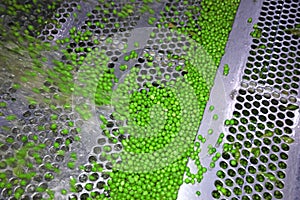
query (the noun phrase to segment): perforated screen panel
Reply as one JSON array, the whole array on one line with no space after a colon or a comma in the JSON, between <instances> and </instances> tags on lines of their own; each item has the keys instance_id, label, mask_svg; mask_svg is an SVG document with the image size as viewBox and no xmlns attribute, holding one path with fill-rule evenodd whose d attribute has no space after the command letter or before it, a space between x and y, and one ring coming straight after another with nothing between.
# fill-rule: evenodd
<instances>
[{"instance_id":1,"label":"perforated screen panel","mask_svg":"<svg viewBox=\"0 0 300 200\"><path fill-rule=\"evenodd\" d=\"M152 199L298 199L299 185L299 100L300 61L299 32L300 9L298 0L281 1L265 0L190 1L176 1L167 0L121 1L90 0L82 1L14 1L4 0L0 5L0 66L0 199L34 199Z\"/></svg>"}]
</instances>

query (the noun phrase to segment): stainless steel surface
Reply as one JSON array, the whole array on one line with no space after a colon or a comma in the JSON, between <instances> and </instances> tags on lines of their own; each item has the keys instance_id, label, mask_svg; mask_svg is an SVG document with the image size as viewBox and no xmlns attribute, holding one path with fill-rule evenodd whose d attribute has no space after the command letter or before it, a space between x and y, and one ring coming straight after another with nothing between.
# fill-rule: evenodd
<instances>
[{"instance_id":1,"label":"stainless steel surface","mask_svg":"<svg viewBox=\"0 0 300 200\"><path fill-rule=\"evenodd\" d=\"M219 69L219 72L212 90L209 105L214 105L217 109L212 112L206 108L205 117L202 121L199 132L206 133L209 128L213 128L217 133L223 132L227 135L236 135L239 131L235 134L231 134L222 122L233 117L233 112L238 110L234 107L238 103L237 96L242 96L249 95L255 98L255 94L259 94L265 101L272 102L273 99L286 105L290 102L299 106L299 90L297 86L294 91L292 87L288 92L282 87L285 83L274 85L271 81L270 84L265 81L268 77L268 72L276 70L284 73L289 62L283 62L281 56L285 53L292 52L296 55L291 62L289 66L294 73L294 83L299 86L299 36L292 35L285 32L285 29L294 28L299 22L299 2L295 1L241 1L240 7L236 16L234 25L227 44L226 53L222 59ZM277 188L274 183L274 189L268 190L266 188L260 192L254 191L254 184L260 183L256 180L253 184L248 183L253 190L251 194L245 195L243 187L246 183L246 176L251 175L248 170L245 175L241 176L245 183L241 188L243 192L242 195L234 195L233 191L233 187L223 186L230 190L232 194L230 198L234 197L238 199L247 196L251 199L255 198L252 194L257 194L256 198L266 199L271 197L263 196L267 193L274 197L274 190L282 191L283 199L298 199L299 187L299 134L299 108L291 114L282 119L289 119L294 122L290 125L283 123L283 127L291 128L293 130L290 136L294 138L295 142L291 144L288 153L288 161L282 161L288 165L287 169L283 170L287 177L283 179L284 187L282 190ZM216 189L214 183L218 179L225 184L222 180L217 177L216 173L220 168L217 163L217 167L209 170L204 176L203 180L200 184L192 185L182 185L179 195L179 199L196 199L196 191L201 191L201 195L200 199L210 199L212 191ZM248 80L244 77L247 63L249 64L248 58L251 52L259 52L260 56L270 55L271 61L263 58L262 61L259 61L259 55L254 56L254 61L249 63L261 62L266 61L268 70L266 78L250 79ZM262 23L258 26L262 29L262 37L258 39L252 39L250 33L253 29L254 23ZM246 171L249 166L255 167L257 171L254 175L260 173L257 167L260 163L268 168L269 161L264 164L260 161L256 164L249 163L249 158L245 158L248 160L248 167L243 167ZM230 72L227 77L221 76L224 64L230 65ZM210 158L205 156L205 149L200 156L204 164L209 167ZM215 113L219 114L220 123L214 123L211 116ZM264 111L260 110L256 115L250 114L250 116L265 116L271 120ZM267 45L266 49L262 54L257 46L261 44ZM238 94L241 88L247 93L244 95ZM208 141L217 139L212 135L208 136ZM247 18L254 18L251 24L247 23ZM278 152L273 152L274 154L280 156L282 149ZM228 163L225 159L220 158L219 162L224 161ZM229 199L221 194L221 199ZM290 47L295 47L288 50L282 49ZM245 98L245 102L253 103ZM261 184L263 185L269 180L267 179ZM261 123L267 125L266 120ZM228 167L236 171L237 168ZM268 173L273 171L267 168ZM279 167L275 172L281 171ZM278 63L272 63L275 59ZM269 110L269 114L275 112ZM276 121L272 119L271 123ZM276 166L278 162L274 161ZM254 138L259 139L256 135ZM270 50L267 54L266 50ZM222 151L220 146L219 151Z\"/></svg>"},{"instance_id":2,"label":"stainless steel surface","mask_svg":"<svg viewBox=\"0 0 300 200\"><path fill-rule=\"evenodd\" d=\"M220 162L229 163L229 160L221 157L216 163L215 169L209 167L212 156L207 155L208 145L216 143L219 133L225 132L224 142L217 148L217 152L222 152L223 143L231 143L225 137L239 134L230 133L228 126L224 126L224 120L234 118L234 112L252 111L256 105L252 102L257 101L260 108L256 114L251 113L245 118L250 121L251 116L266 127L271 123L281 121L283 125L280 129L292 130L291 137L295 139L295 143L289 144L288 160L282 160L280 156L284 151L279 146L285 142L281 141L277 146L281 149L277 152L272 152L271 147L274 143L267 145L263 138L255 136L256 131L246 130L253 134L254 138L247 141L254 146L254 139L261 142L264 147L269 148L270 152L266 155L269 161L263 164L259 159L257 164L251 163L249 157L242 155L243 159L247 160L248 164L242 168L246 170L245 175L239 175L237 167L227 167L237 172L234 178L239 177L245 182L241 187L235 183L232 187L223 186L231 191L231 196L227 197L221 194L219 199L242 199L247 197L252 200L254 193L262 199L267 199L263 193L269 193L275 200L274 193L277 189L275 183L271 182L273 189L265 189L267 178L261 183L263 190L259 192L254 189L251 194L246 194L245 189L247 175L256 176L259 172L257 166L261 164L267 166L271 163L278 166L274 173L281 171L286 175L282 181L285 188L277 190L284 194L283 199L290 200L297 200L300 189L300 148L299 144L300 136L299 109L291 111L279 109L290 103L299 106L299 88L300 54L299 37L286 32L285 29L289 29L300 23L300 8L298 0L277 1L273 0L241 0L239 8L229 38L224 55L221 61L210 96L198 133L205 135L207 142L201 145L202 150L199 155L202 165L208 168L201 183L192 185L184 183L179 190L178 199L183 200L204 199L202 200L213 199L212 193L216 188L214 184L217 180L224 183L216 174L220 167ZM158 65L166 66L168 59L165 52L157 51L160 47L153 41L161 37L179 38L177 34L166 29L158 29L148 24L145 18L135 14L129 17L128 22L120 21L123 32L115 35L113 25L117 20L112 15L103 13L94 8L98 1L79 1L75 4L68 1L58 9L61 16L59 20L62 26L61 30L47 26L38 37L44 41L54 42L69 35L69 29L75 26L77 30L86 30L86 25L95 19L101 19L106 16L109 22L102 32L93 28L93 39L99 39L100 43L96 45L85 42L80 45L85 48L89 47L102 49L110 53L105 64L113 63L117 66L123 64L122 60L126 54L132 50L136 50L140 56L147 53L153 56ZM113 124L108 131L116 130L121 122L111 118L112 108L107 106L97 107L93 105L92 99L72 96L74 105L79 105L84 102L90 105L93 117L88 121L77 120L78 115L61 107L56 114L62 114L64 119L69 118L82 127L83 139L71 148L77 150L77 157L76 166L83 165L91 168L91 160L96 160L102 163L106 171L112 170L109 163L99 157L99 150L105 145L109 145L114 148L113 152L117 152L121 144L120 140L117 144L112 145L104 135L99 135L101 123L97 115L102 114ZM63 161L55 162L61 158L53 154L50 148L47 159L54 164L59 164L64 172L61 176L56 176L53 181L45 182L33 181L28 187L33 187L46 183L52 190L59 191L67 186L71 177L83 179L94 172L86 171L72 170L66 167L71 155L68 150ZM156 69L147 67L146 62L135 59L130 64L139 64L141 71L138 76ZM165 51L178 48L178 54L185 54L180 41L170 41ZM262 31L262 36L254 40L250 35L256 22ZM156 17L160 17L159 13L167 1L151 5L156 12ZM171 80L182 75L174 71L163 70L162 75L170 75ZM80 68L76 78L89 78L90 73L85 74L84 68ZM231 69L227 77L223 75L223 67L227 63ZM123 82L127 74L117 70L116 74ZM108 177L98 172L99 177L98 182L106 182ZM76 45L71 42L71 46L64 46L68 51L75 52ZM52 139L56 141L64 141L66 138L51 134ZM287 169L279 169L278 164L280 160L287 164ZM241 188L242 195L234 195L233 188ZM270 161L270 154L278 155L279 161ZM137 78L137 85L141 88L146 81ZM152 80L166 81L155 74L151 76ZM20 113L27 110L26 104L18 107ZM251 175L248 170L250 165L258 172ZM190 160L188 164L192 172L197 170ZM56 199L64 199L67 197L57 192ZM44 109L42 104L33 109L38 112ZM30 198L37 194L28 189L28 194ZM50 57L60 57L61 53L55 52ZM116 62L111 61L119 55L122 59ZM21 122L15 126L20 129L25 125ZM89 57L87 51L77 54ZM109 46L106 42L108 37L113 41ZM134 13L142 4L136 3ZM274 131L279 125L275 124L270 130ZM250 17L254 19L252 23L246 22ZM218 120L213 120L214 114L218 114ZM197 196L195 191L201 191L201 197ZM216 108L212 111L208 110L210 105ZM88 192L83 188L79 195ZM120 6L125 3L121 1L115 3ZM85 15L89 12L93 13L90 18ZM208 129L213 129L213 134L208 134ZM257 182L247 184L252 188ZM252 151L243 146L241 150ZM187 38L182 37L182 43L186 42ZM155 36L151 38L151 32L156 32ZM134 46L135 41L139 43L139 47ZM251 96L254 100L247 99L247 95ZM242 105L242 109L237 109L238 104ZM93 51L97 54L101 57L101 52ZM17 94L22 99L25 94ZM271 111L272 105L277 111ZM276 83L277 78L283 81ZM267 120L263 120L261 116L265 116ZM76 135L76 131L74 130L72 137ZM0 195L6 192L0 190ZM266 47L260 48L261 43ZM70 13L70 17L63 16ZM41 167L40 174L44 172ZM77 9L80 4L82 9ZM256 99L256 94L261 99ZM275 105L272 101L279 102ZM274 119L269 114L275 115ZM48 144L53 144L48 139ZM103 193L103 188L98 190ZM277 60L277 64L271 63ZM257 128L258 124L252 124ZM51 33L56 30L57 34ZM198 0L195 4L199 6ZM274 139L275 135L269 138ZM49 36L54 38L49 40ZM265 58L270 55L270 59ZM228 170L223 170L226 174ZM295 54L291 56L290 52ZM290 64L288 59L292 60Z\"/></svg>"},{"instance_id":3,"label":"stainless steel surface","mask_svg":"<svg viewBox=\"0 0 300 200\"><path fill-rule=\"evenodd\" d=\"M238 9L235 19L235 21L226 46L225 53L221 61L212 90L211 89L210 99L207 105L198 133L207 133L211 127L214 131L213 135L206 134L207 142L202 145L202 150L200 154L201 162L204 166L208 168L208 172L204 174L204 177L201 183L193 185L184 183L179 191L178 199L182 200L191 199L201 199L206 200L212 198L211 192L215 189L214 182L217 178L216 173L219 169L218 165L220 160L216 162L216 168L210 168L209 166L212 156L209 156L207 152L209 144L216 144L220 132L228 133L227 132L224 126L224 121L232 116L232 112L234 111L235 98L237 94L237 91L240 87L244 67L247 59L248 53L251 48L252 38L249 33L253 30L253 25L258 19L262 4L262 1L254 1L242 0ZM223 65L228 64L230 68L230 73L226 76L223 75ZM197 170L190 160L189 165L192 169ZM247 23L248 18L253 18L253 23L251 24ZM213 120L213 114L218 114L218 120ZM217 148L217 152L222 152L222 144ZM208 110L210 105L212 105L216 108L212 111ZM196 194L196 191L201 191L201 195L199 198Z\"/></svg>"}]
</instances>

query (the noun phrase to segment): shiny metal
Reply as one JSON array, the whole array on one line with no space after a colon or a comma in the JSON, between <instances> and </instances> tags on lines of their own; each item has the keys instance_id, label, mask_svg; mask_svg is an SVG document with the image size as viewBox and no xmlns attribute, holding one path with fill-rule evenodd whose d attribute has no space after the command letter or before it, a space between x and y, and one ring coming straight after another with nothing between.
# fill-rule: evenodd
<instances>
[{"instance_id":1,"label":"shiny metal","mask_svg":"<svg viewBox=\"0 0 300 200\"><path fill-rule=\"evenodd\" d=\"M220 64L210 96L198 133L206 137L207 141L202 146L202 150L199 155L202 165L208 168L201 183L193 185L182 184L178 194L178 200L213 199L212 192L215 188L214 183L217 180L223 181L216 176L221 161L229 162L221 157L216 163L216 167L210 169L211 156L207 155L208 145L216 143L219 133L225 132L224 142L228 142L225 136L232 135L224 124L224 120L232 118L235 111L246 110L246 102L250 105L249 111L255 107L255 100L266 109L268 114L272 113L277 118L273 119L265 114L261 108L256 115L252 114L245 118L256 117L264 126L269 122L279 120L283 121L283 127L289 127L292 131L291 135L296 141L289 145L288 160L282 160L288 165L287 169L281 170L287 176L283 181L285 186L281 191L284 195L283 199L290 200L297 200L300 192L300 147L299 143L300 137L299 110L291 111L278 111L281 106L291 103L298 106L300 98L299 83L299 62L300 56L299 37L287 33L284 29L289 29L299 23L300 6L298 0L279 1L273 0L241 0L228 41L225 52ZM44 41L54 42L69 35L69 29L75 26L77 30L84 30L89 22L106 17L109 22L102 32L95 28L93 32L93 38L100 41L100 45L91 45L86 42L81 47L99 48L108 52L109 62L119 66L126 53L133 49L137 50L139 56L148 53L162 66L166 66L169 60L165 54L157 50L165 44L156 44L160 34L164 38L169 37L176 40L178 35L171 33L166 29L159 29L148 24L145 17L139 15L134 12L127 21L119 21L123 31L119 34L115 34L113 25L118 20L111 13L105 14L95 9L97 0L66 2L57 9L62 16L58 19L63 28L58 29L48 24L38 37ZM102 163L105 171L110 171L110 166L98 156L104 145L110 145L116 153L122 142L112 145L99 128L100 121L97 116L102 113L112 124L108 131L115 131L122 122L115 120L111 115L113 111L112 107L94 107L91 103L91 110L95 116L87 123L81 120L77 114L66 110L62 107L55 113L47 112L44 105L39 105L34 111L45 115L58 114L62 118L61 123L65 122L67 117L75 121L77 125L81 126L83 135L82 140L72 146L72 150L77 152L78 159L76 165L83 165L91 169L91 159ZM67 186L71 177L77 178L86 183L86 177L94 172L67 169L66 165L71 159L69 150L64 157L53 156L53 151L50 147L54 141L63 141L64 137L40 133L49 147L45 153L45 159L61 167L62 173L49 182L38 180L33 181L28 187L25 194L31 198L38 197L33 188L40 184L47 183L51 189L57 191L56 200L67 198L58 192ZM0 77L0 97L4 99L9 98L5 91L14 75L11 71L1 72ZM21 100L17 100L18 108L12 106L7 110L20 114L28 110L28 105L24 105L23 99L24 95L18 93ZM31 136L30 130L36 128L21 120L13 131L17 133L21 129ZM147 68L145 61L134 60L129 63L133 65L138 63L141 67L139 78L155 68ZM263 34L260 39L254 39L250 36L254 23L259 23ZM247 68L247 62L259 70L262 69L254 65L263 66L265 61L267 72L262 72L258 74L267 78L255 78L256 72ZM221 195L220 199L242 199L243 195L247 195L242 187L242 195L234 195L233 188L241 186L235 185L228 188L232 194L229 198ZM162 1L151 5L156 12L156 17L160 18L159 13L163 8L165 4L173 1ZM166 49L171 50L175 48L179 49L178 54L187 53L181 49L178 41L168 43ZM182 75L173 70L162 70L162 77L167 74L173 79ZM276 185L273 190L269 191L265 188L260 192L254 192L247 197L251 199L253 194L257 194L264 200L263 192L269 192L273 197ZM99 178L97 182L105 183L110 178L103 173L98 173ZM267 165L272 162L262 163L259 159L257 164L251 164L248 158L249 164L245 169L252 165L258 171L258 164ZM223 76L223 67L226 63L230 66L230 71L227 76ZM117 69L115 74L122 81L125 74ZM48 56L51 58L60 58L61 54L57 52ZM86 99L75 98L74 102L78 104L86 101ZM192 172L197 170L190 160L188 164ZM272 163L279 164L281 151L273 153L279 156L279 160ZM109 46L105 43L106 38L111 38L112 42ZM137 79L139 86L143 87L144 80ZM0 125L8 125L6 121L0 118ZM143 3L137 2L134 8L139 9ZM124 5L126 1L120 1L115 3L120 6ZM75 47L64 47L71 51L75 52ZM159 79L154 73L150 78L154 80ZM235 107L238 103L244 107L240 110ZM250 175L248 171L244 176L239 176L246 182L245 176ZM216 108L212 111L208 111L210 104ZM267 120L263 121L257 116L266 116ZM218 120L213 120L213 114L218 114ZM133 42L138 42L141 47L135 47ZM46 122L44 118L39 117L40 123ZM222 145L217 147L217 151L222 152ZM196 191L201 191L201 197L196 196ZM254 97L252 101L246 98L247 95ZM0 133L1 141L7 136ZM247 22L248 18L253 18L252 24ZM266 44L265 48L258 47L261 43ZM272 104L272 100L279 102L277 106ZM88 192L83 188L79 195ZM208 134L208 129L213 129L213 134ZM43 175L43 165L38 174ZM128 46L126 52L123 51L127 42ZM199 5L201 1L194 1L195 5ZM121 58L116 62L112 61L117 57ZM278 79L283 81L272 85ZM253 188L257 182L248 185ZM85 14L92 13L90 19ZM151 32L156 32L155 36L151 37ZM263 143L263 138L255 138ZM0 191L0 195L5 194L5 190ZM242 95L244 102L238 100ZM250 70L248 74L245 78L246 70ZM277 111L271 111L273 105ZM266 107L263 102L270 102ZM181 4L177 10L182 11ZM260 184L265 185L267 179ZM53 29L58 34L52 34ZM249 61L250 56L255 60ZM65 18L64 14L71 14ZM81 55L88 55L86 51ZM78 74L82 72L79 67ZM272 72L273 67L277 73ZM293 62L289 65L290 58ZM246 94L241 94L241 89ZM236 172L237 168L231 167ZM98 190L103 193L103 188ZM248 149L242 146L242 150ZM269 55L271 60L266 59ZM49 40L50 35L53 39ZM67 194L71 196L76 194Z\"/></svg>"}]
</instances>

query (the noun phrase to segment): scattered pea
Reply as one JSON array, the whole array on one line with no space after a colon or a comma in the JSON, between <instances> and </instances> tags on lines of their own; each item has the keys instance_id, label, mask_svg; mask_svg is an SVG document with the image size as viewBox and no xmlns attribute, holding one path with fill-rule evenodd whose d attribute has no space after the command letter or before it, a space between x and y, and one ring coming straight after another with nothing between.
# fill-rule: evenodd
<instances>
[{"instance_id":1,"label":"scattered pea","mask_svg":"<svg viewBox=\"0 0 300 200\"><path fill-rule=\"evenodd\" d=\"M223 68L223 75L227 76L229 73L229 71L230 69L228 64L225 64Z\"/></svg>"},{"instance_id":2,"label":"scattered pea","mask_svg":"<svg viewBox=\"0 0 300 200\"><path fill-rule=\"evenodd\" d=\"M218 115L216 114L214 114L213 117L214 120L217 120L218 119Z\"/></svg>"},{"instance_id":3,"label":"scattered pea","mask_svg":"<svg viewBox=\"0 0 300 200\"><path fill-rule=\"evenodd\" d=\"M292 138L288 136L284 135L280 137L283 141L289 144L293 143L295 140Z\"/></svg>"},{"instance_id":4,"label":"scattered pea","mask_svg":"<svg viewBox=\"0 0 300 200\"><path fill-rule=\"evenodd\" d=\"M62 195L67 195L67 190L66 189L62 189L61 192Z\"/></svg>"}]
</instances>

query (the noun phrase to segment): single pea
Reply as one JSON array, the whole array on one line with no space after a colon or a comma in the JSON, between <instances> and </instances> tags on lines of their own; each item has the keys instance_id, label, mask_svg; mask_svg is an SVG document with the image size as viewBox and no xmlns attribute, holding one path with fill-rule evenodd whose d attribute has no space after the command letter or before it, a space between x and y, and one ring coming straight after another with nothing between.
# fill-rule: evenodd
<instances>
[{"instance_id":1,"label":"single pea","mask_svg":"<svg viewBox=\"0 0 300 200\"><path fill-rule=\"evenodd\" d=\"M230 120L226 119L228 120L225 120L225 125L228 126L230 125Z\"/></svg>"},{"instance_id":2,"label":"single pea","mask_svg":"<svg viewBox=\"0 0 300 200\"><path fill-rule=\"evenodd\" d=\"M134 42L134 47L137 47L135 48L139 47L139 43L138 42Z\"/></svg>"},{"instance_id":3,"label":"single pea","mask_svg":"<svg viewBox=\"0 0 300 200\"><path fill-rule=\"evenodd\" d=\"M128 69L128 66L124 64L125 65L120 65L119 69L122 71L126 71L124 70Z\"/></svg>"},{"instance_id":4,"label":"single pea","mask_svg":"<svg viewBox=\"0 0 300 200\"><path fill-rule=\"evenodd\" d=\"M63 129L61 132L62 135L67 135L69 132L69 130L67 129Z\"/></svg>"},{"instance_id":5,"label":"single pea","mask_svg":"<svg viewBox=\"0 0 300 200\"><path fill-rule=\"evenodd\" d=\"M129 61L130 57L128 56L124 56L124 61Z\"/></svg>"},{"instance_id":6,"label":"single pea","mask_svg":"<svg viewBox=\"0 0 300 200\"><path fill-rule=\"evenodd\" d=\"M53 130L57 129L57 124L51 124L50 127L51 130Z\"/></svg>"},{"instance_id":7,"label":"single pea","mask_svg":"<svg viewBox=\"0 0 300 200\"><path fill-rule=\"evenodd\" d=\"M169 80L171 78L170 75L166 74L165 77L166 80Z\"/></svg>"},{"instance_id":8,"label":"single pea","mask_svg":"<svg viewBox=\"0 0 300 200\"><path fill-rule=\"evenodd\" d=\"M294 142L295 140L292 138L288 136L284 135L280 137L282 140L288 144L290 144Z\"/></svg>"},{"instance_id":9,"label":"single pea","mask_svg":"<svg viewBox=\"0 0 300 200\"><path fill-rule=\"evenodd\" d=\"M236 160L231 160L230 163L232 166L237 166L237 164Z\"/></svg>"},{"instance_id":10,"label":"single pea","mask_svg":"<svg viewBox=\"0 0 300 200\"><path fill-rule=\"evenodd\" d=\"M157 35L153 32L151 32L150 35L151 38L155 38L156 36Z\"/></svg>"},{"instance_id":11,"label":"single pea","mask_svg":"<svg viewBox=\"0 0 300 200\"><path fill-rule=\"evenodd\" d=\"M66 189L62 189L61 192L62 195L66 195L67 194L67 190Z\"/></svg>"},{"instance_id":12,"label":"single pea","mask_svg":"<svg viewBox=\"0 0 300 200\"><path fill-rule=\"evenodd\" d=\"M24 142L28 141L28 137L26 136L22 136L21 139L22 142Z\"/></svg>"},{"instance_id":13,"label":"single pea","mask_svg":"<svg viewBox=\"0 0 300 200\"><path fill-rule=\"evenodd\" d=\"M5 116L7 117L5 119L9 121L12 121L17 119L17 116L12 114L12 115Z\"/></svg>"},{"instance_id":14,"label":"single pea","mask_svg":"<svg viewBox=\"0 0 300 200\"><path fill-rule=\"evenodd\" d=\"M213 117L214 120L217 120L218 119L218 115L216 114L214 114Z\"/></svg>"}]
</instances>

